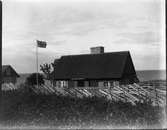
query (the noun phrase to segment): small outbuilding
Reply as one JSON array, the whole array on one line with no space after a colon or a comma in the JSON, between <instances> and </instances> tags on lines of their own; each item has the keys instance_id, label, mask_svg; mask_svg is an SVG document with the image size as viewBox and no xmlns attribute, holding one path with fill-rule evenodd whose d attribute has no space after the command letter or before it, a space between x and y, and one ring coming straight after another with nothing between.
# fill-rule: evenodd
<instances>
[{"instance_id":1,"label":"small outbuilding","mask_svg":"<svg viewBox=\"0 0 167 130\"><path fill-rule=\"evenodd\" d=\"M74 87L97 87L110 86L122 84L130 84L134 83L139 82L136 73L132 60L131 56L129 51L113 52L108 53L104 53L104 47L93 47L95 48L91 48L91 54L75 55L62 56L58 61L56 65L55 66L53 73L53 78L55 82L61 86Z\"/></svg>"},{"instance_id":2,"label":"small outbuilding","mask_svg":"<svg viewBox=\"0 0 167 130\"><path fill-rule=\"evenodd\" d=\"M11 83L15 84L17 82L17 78L20 77L18 73L9 65L3 65L2 68L2 83Z\"/></svg>"}]
</instances>

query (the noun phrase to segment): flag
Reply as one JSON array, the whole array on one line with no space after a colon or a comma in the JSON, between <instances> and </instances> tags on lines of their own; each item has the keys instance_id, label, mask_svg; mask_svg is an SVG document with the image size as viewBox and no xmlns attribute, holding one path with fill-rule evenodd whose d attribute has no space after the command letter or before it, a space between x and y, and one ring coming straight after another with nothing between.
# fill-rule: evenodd
<instances>
[{"instance_id":1,"label":"flag","mask_svg":"<svg viewBox=\"0 0 167 130\"><path fill-rule=\"evenodd\" d=\"M42 48L46 48L47 43L45 41L41 41L37 40L37 46Z\"/></svg>"}]
</instances>

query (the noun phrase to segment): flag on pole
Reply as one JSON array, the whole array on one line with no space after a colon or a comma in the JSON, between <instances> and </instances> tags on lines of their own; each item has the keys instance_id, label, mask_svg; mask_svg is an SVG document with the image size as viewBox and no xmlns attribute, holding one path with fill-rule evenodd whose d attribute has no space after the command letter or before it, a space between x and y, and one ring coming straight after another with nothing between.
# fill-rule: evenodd
<instances>
[{"instance_id":1,"label":"flag on pole","mask_svg":"<svg viewBox=\"0 0 167 130\"><path fill-rule=\"evenodd\" d=\"M45 41L41 41L37 40L37 47L44 48L46 48L47 43Z\"/></svg>"}]
</instances>

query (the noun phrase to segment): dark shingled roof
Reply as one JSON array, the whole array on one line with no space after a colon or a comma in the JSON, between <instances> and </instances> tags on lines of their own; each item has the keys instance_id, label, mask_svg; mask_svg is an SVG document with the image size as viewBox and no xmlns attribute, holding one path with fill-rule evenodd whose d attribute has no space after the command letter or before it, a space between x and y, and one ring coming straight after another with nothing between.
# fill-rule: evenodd
<instances>
[{"instance_id":1,"label":"dark shingled roof","mask_svg":"<svg viewBox=\"0 0 167 130\"><path fill-rule=\"evenodd\" d=\"M130 58L128 65L133 67L129 70L134 72L129 72L132 74L136 74L135 70L132 68L134 68L130 55L129 51L123 51L121 52L104 53L100 54L92 54L76 55L62 56L59 60L59 61L55 67L55 70L53 74L54 75L54 79L59 80L70 80L89 79L118 79L122 78L124 71L125 66L127 66L126 63L127 59Z\"/></svg>"},{"instance_id":2,"label":"dark shingled roof","mask_svg":"<svg viewBox=\"0 0 167 130\"><path fill-rule=\"evenodd\" d=\"M2 68L2 76L6 76L6 73L9 68L10 70L10 76L13 76L20 77L18 73L9 65L3 65Z\"/></svg>"}]
</instances>

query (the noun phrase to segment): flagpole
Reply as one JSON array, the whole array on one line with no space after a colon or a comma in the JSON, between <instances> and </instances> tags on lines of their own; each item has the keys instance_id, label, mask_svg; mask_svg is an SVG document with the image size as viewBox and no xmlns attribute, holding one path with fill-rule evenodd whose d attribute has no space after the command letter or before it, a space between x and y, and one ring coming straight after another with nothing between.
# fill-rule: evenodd
<instances>
[{"instance_id":1,"label":"flagpole","mask_svg":"<svg viewBox=\"0 0 167 130\"><path fill-rule=\"evenodd\" d=\"M38 43L36 43L36 63L37 67L36 65L37 69L36 79L37 81L37 88L38 86Z\"/></svg>"},{"instance_id":2,"label":"flagpole","mask_svg":"<svg viewBox=\"0 0 167 130\"><path fill-rule=\"evenodd\" d=\"M37 82L37 88L39 84L38 76L39 78L38 71L38 47L45 48L46 48L46 42L44 41L40 41L36 40L37 43L36 48L36 63L37 67L36 65L37 69L37 75L36 73Z\"/></svg>"}]
</instances>

